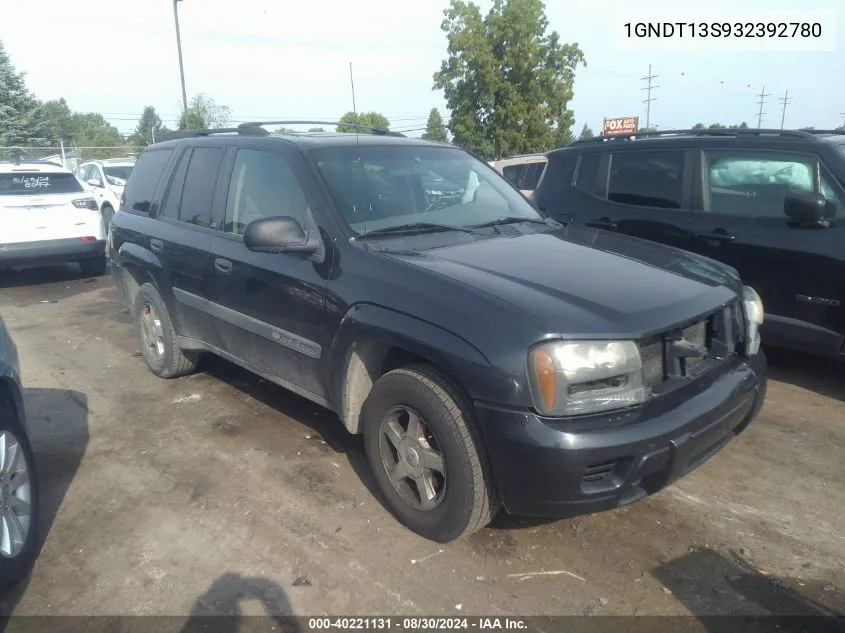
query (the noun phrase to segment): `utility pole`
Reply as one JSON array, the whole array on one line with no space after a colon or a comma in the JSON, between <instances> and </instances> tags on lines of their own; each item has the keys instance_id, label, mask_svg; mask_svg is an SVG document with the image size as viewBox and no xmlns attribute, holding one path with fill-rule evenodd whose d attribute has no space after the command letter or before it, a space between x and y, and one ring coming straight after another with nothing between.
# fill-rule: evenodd
<instances>
[{"instance_id":1,"label":"utility pole","mask_svg":"<svg viewBox=\"0 0 845 633\"><path fill-rule=\"evenodd\" d=\"M785 96L779 100L782 105L782 116L780 128L782 130L784 127L785 116L787 105L791 103L791 100L788 95L788 90L786 90Z\"/></svg>"},{"instance_id":2,"label":"utility pole","mask_svg":"<svg viewBox=\"0 0 845 633\"><path fill-rule=\"evenodd\" d=\"M757 116L758 122L757 129L760 129L761 127L762 116L766 113L763 112L763 107L766 101L766 98L771 95L765 92L765 87L763 87L760 94L760 101L758 102L759 106L759 111Z\"/></svg>"},{"instance_id":3,"label":"utility pole","mask_svg":"<svg viewBox=\"0 0 845 633\"><path fill-rule=\"evenodd\" d=\"M185 130L189 129L188 110L183 63L182 53L180 32L178 16L177 3L181 0L173 0L174 18L177 42L178 56L180 74L183 103L183 112L185 119Z\"/></svg>"},{"instance_id":4,"label":"utility pole","mask_svg":"<svg viewBox=\"0 0 845 633\"><path fill-rule=\"evenodd\" d=\"M647 81L647 87L640 89L646 91L647 91L647 98L642 102L646 104L646 130L650 130L650 105L652 101L656 100L656 97L652 99L652 90L659 87L658 85L653 85L651 82L659 76L652 74L652 67L649 63L648 72L648 76L641 78L641 81Z\"/></svg>"},{"instance_id":5,"label":"utility pole","mask_svg":"<svg viewBox=\"0 0 845 633\"><path fill-rule=\"evenodd\" d=\"M353 113L355 117L355 123L358 124L357 111L355 96L354 82L352 68L352 64L350 61L349 65L350 79L351 91L353 107Z\"/></svg>"}]
</instances>

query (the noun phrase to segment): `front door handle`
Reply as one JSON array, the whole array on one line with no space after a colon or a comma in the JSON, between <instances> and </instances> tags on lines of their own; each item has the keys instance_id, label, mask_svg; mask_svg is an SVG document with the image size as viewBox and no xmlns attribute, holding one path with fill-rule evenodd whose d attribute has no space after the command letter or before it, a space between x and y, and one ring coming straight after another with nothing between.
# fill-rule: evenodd
<instances>
[{"instance_id":1,"label":"front door handle","mask_svg":"<svg viewBox=\"0 0 845 633\"><path fill-rule=\"evenodd\" d=\"M719 229L717 228L710 232L698 232L695 234L699 237L710 240L725 241L732 241L736 239L735 236L728 233L723 229Z\"/></svg>"},{"instance_id":2,"label":"front door handle","mask_svg":"<svg viewBox=\"0 0 845 633\"><path fill-rule=\"evenodd\" d=\"M228 260L221 258L216 258L214 261L215 268L220 272L226 274L230 273L232 270L232 262Z\"/></svg>"},{"instance_id":3,"label":"front door handle","mask_svg":"<svg viewBox=\"0 0 845 633\"><path fill-rule=\"evenodd\" d=\"M606 217L603 217L597 220L589 221L586 225L590 227L607 230L617 230L617 224Z\"/></svg>"},{"instance_id":4,"label":"front door handle","mask_svg":"<svg viewBox=\"0 0 845 633\"><path fill-rule=\"evenodd\" d=\"M150 241L150 247L152 250L157 252L162 250L164 245L162 241L153 237Z\"/></svg>"}]
</instances>

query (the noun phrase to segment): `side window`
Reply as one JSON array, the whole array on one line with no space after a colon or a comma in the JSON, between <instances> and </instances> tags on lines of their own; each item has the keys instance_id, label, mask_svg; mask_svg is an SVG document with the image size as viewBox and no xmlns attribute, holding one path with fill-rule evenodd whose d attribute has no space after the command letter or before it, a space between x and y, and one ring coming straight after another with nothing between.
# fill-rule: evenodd
<instances>
[{"instance_id":1,"label":"side window","mask_svg":"<svg viewBox=\"0 0 845 633\"><path fill-rule=\"evenodd\" d=\"M306 226L307 201L304 194L293 171L285 158L279 154L263 150L241 149L236 154L228 190L225 219L223 228L225 232L242 235L246 226L254 220L271 217L286 216L294 218L304 227Z\"/></svg>"},{"instance_id":2,"label":"side window","mask_svg":"<svg viewBox=\"0 0 845 633\"><path fill-rule=\"evenodd\" d=\"M181 221L208 227L214 227L213 216L213 202L215 186L224 151L223 147L196 147L192 150L186 172L179 210L179 217Z\"/></svg>"},{"instance_id":3,"label":"side window","mask_svg":"<svg viewBox=\"0 0 845 633\"><path fill-rule=\"evenodd\" d=\"M504 177L515 186L519 187L520 183L521 171L524 165L511 165L503 168L502 171Z\"/></svg>"},{"instance_id":4,"label":"side window","mask_svg":"<svg viewBox=\"0 0 845 633\"><path fill-rule=\"evenodd\" d=\"M125 188L121 209L132 213L148 215L152 207L153 198L167 163L172 153L172 149L163 149L146 151L141 154L137 161Z\"/></svg>"},{"instance_id":5,"label":"side window","mask_svg":"<svg viewBox=\"0 0 845 633\"><path fill-rule=\"evenodd\" d=\"M181 156L174 172L161 208L159 215L170 218L178 219L179 215L183 189L188 163L190 159L192 150L189 147Z\"/></svg>"},{"instance_id":6,"label":"side window","mask_svg":"<svg viewBox=\"0 0 845 633\"><path fill-rule=\"evenodd\" d=\"M529 164L521 186L520 189L529 190L534 190L537 186L546 164L545 162L538 162L536 163Z\"/></svg>"},{"instance_id":7,"label":"side window","mask_svg":"<svg viewBox=\"0 0 845 633\"><path fill-rule=\"evenodd\" d=\"M80 168L77 173L77 178L84 182L89 179L88 172L90 167L86 165Z\"/></svg>"},{"instance_id":8,"label":"side window","mask_svg":"<svg viewBox=\"0 0 845 633\"><path fill-rule=\"evenodd\" d=\"M581 154L578 166L574 187L589 194L604 197L605 193L603 184L598 181L599 177L602 154L597 153Z\"/></svg>"},{"instance_id":9,"label":"side window","mask_svg":"<svg viewBox=\"0 0 845 633\"><path fill-rule=\"evenodd\" d=\"M611 159L608 192L608 199L616 203L666 209L680 209L682 205L684 162L685 153L681 150L669 151L650 150L646 151L627 152L612 154Z\"/></svg>"},{"instance_id":10,"label":"side window","mask_svg":"<svg viewBox=\"0 0 845 633\"><path fill-rule=\"evenodd\" d=\"M704 211L729 214L747 217L773 217L782 218L786 192L790 190L815 191L814 175L816 163L812 158L787 154L763 152L710 151L704 153Z\"/></svg>"}]
</instances>

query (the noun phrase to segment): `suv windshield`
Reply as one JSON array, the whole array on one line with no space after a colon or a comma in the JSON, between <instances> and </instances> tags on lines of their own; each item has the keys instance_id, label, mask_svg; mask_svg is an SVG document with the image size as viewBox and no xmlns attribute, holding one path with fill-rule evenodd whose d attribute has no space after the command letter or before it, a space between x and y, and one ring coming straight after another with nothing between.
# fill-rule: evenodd
<instances>
[{"instance_id":1,"label":"suv windshield","mask_svg":"<svg viewBox=\"0 0 845 633\"><path fill-rule=\"evenodd\" d=\"M0 196L21 195L35 195L75 193L84 191L82 185L72 173L55 173L35 171L27 172L0 173Z\"/></svg>"},{"instance_id":2,"label":"suv windshield","mask_svg":"<svg viewBox=\"0 0 845 633\"><path fill-rule=\"evenodd\" d=\"M462 150L436 147L400 146L357 146L314 150L312 155L336 205L347 224L360 236L375 231L389 233L390 228L414 225L438 225L441 229L450 227L464 228L487 224L507 218L514 222L543 220L541 215L492 168Z\"/></svg>"},{"instance_id":3,"label":"suv windshield","mask_svg":"<svg viewBox=\"0 0 845 633\"><path fill-rule=\"evenodd\" d=\"M132 165L126 165L122 166L104 166L104 172L106 180L112 185L125 186L133 167Z\"/></svg>"}]
</instances>

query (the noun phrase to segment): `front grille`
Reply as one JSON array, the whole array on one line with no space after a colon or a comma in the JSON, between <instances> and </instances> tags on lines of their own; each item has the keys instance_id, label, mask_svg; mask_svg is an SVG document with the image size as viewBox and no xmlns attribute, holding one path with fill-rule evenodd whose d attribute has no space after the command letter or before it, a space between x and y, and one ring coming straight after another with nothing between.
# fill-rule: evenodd
<instances>
[{"instance_id":1,"label":"front grille","mask_svg":"<svg viewBox=\"0 0 845 633\"><path fill-rule=\"evenodd\" d=\"M679 380L688 380L723 362L738 352L742 339L742 318L739 303L735 302L702 319L639 341L645 386L656 394L667 388L668 383L677 384Z\"/></svg>"}]
</instances>

